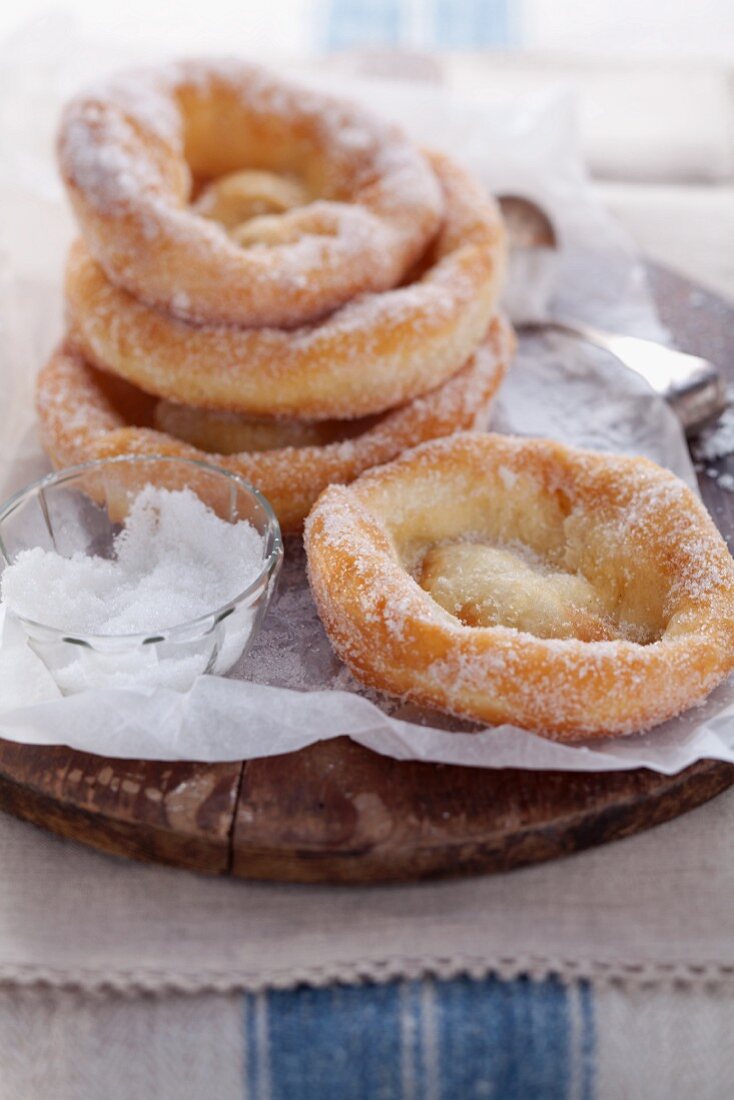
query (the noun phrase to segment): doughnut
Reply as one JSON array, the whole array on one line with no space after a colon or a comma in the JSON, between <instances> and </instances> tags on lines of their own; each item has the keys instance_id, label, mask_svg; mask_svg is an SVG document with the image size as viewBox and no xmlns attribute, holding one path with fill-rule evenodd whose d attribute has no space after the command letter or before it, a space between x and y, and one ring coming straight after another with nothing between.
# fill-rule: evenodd
<instances>
[{"instance_id":1,"label":"doughnut","mask_svg":"<svg viewBox=\"0 0 734 1100\"><path fill-rule=\"evenodd\" d=\"M317 421L271 420L247 418L235 413L199 409L160 399L154 404L153 427L204 451L226 455L247 451L266 451L284 447L322 446L349 438L363 430L367 418L349 421Z\"/></svg>"},{"instance_id":2,"label":"doughnut","mask_svg":"<svg viewBox=\"0 0 734 1100\"><path fill-rule=\"evenodd\" d=\"M320 322L293 330L193 326L148 307L110 282L80 242L72 248L66 272L65 291L72 339L89 362L122 377L144 390L179 403L262 416L282 416L306 419L348 419L378 413L437 387L468 359L483 336L496 305L504 248L502 224L497 210L478 184L442 155L430 158L445 195L446 217L423 273L412 284L377 294L364 294Z\"/></svg>"},{"instance_id":3,"label":"doughnut","mask_svg":"<svg viewBox=\"0 0 734 1100\"><path fill-rule=\"evenodd\" d=\"M350 481L367 468L392 459L408 446L461 429L484 424L491 401L503 377L514 346L511 328L497 318L476 353L454 377L433 392L380 416L345 423L239 422L202 412L165 405L122 380L94 369L73 349L62 345L38 376L37 405L43 442L56 467L123 454L158 454L202 459L242 475L264 493L274 508L284 531L297 531L320 492L332 481ZM191 443L159 428L164 426L181 432ZM247 448L237 453L228 453L234 445ZM222 444L222 453L212 452L209 447Z\"/></svg>"},{"instance_id":4,"label":"doughnut","mask_svg":"<svg viewBox=\"0 0 734 1100\"><path fill-rule=\"evenodd\" d=\"M126 74L79 95L63 112L58 140L59 168L84 239L111 281L147 303L191 321L256 326L297 326L328 313L362 292L384 290L397 285L436 233L442 216L440 191L426 160L397 127L379 120L358 106L291 84L251 63L198 60ZM261 236L251 231L239 244L217 223L200 215L190 201L197 187L246 168L294 178L305 195L305 205L283 211Z\"/></svg>"},{"instance_id":5,"label":"doughnut","mask_svg":"<svg viewBox=\"0 0 734 1100\"><path fill-rule=\"evenodd\" d=\"M615 633L602 598L584 576L557 570L539 568L536 562L525 559L518 552L484 544L462 542L434 546L423 558L418 581L438 604L468 626L504 626L530 633L542 638L573 637L586 641L612 639Z\"/></svg>"},{"instance_id":6,"label":"doughnut","mask_svg":"<svg viewBox=\"0 0 734 1100\"><path fill-rule=\"evenodd\" d=\"M247 224L250 220L281 213L307 203L307 191L297 180L262 171L245 170L224 175L204 186L192 206L199 215L220 223L236 240L247 235Z\"/></svg>"},{"instance_id":7,"label":"doughnut","mask_svg":"<svg viewBox=\"0 0 734 1100\"><path fill-rule=\"evenodd\" d=\"M578 450L551 441L466 432L426 443L346 486L331 486L322 495L307 520L305 536L310 582L323 624L335 650L361 681L386 692L488 724L511 723L560 742L623 734L652 727L699 702L734 669L734 562L703 505L684 483L649 460Z\"/></svg>"}]
</instances>

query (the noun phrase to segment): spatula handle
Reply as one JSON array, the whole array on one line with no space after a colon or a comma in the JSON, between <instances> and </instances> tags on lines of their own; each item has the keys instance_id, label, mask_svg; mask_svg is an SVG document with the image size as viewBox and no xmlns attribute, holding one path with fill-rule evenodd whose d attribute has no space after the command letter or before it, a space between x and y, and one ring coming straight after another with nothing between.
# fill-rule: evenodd
<instances>
[{"instance_id":1,"label":"spatula handle","mask_svg":"<svg viewBox=\"0 0 734 1100\"><path fill-rule=\"evenodd\" d=\"M727 404L725 380L719 369L707 360L672 349L655 341L609 332L592 325L554 319L531 326L534 330L554 331L586 341L611 353L629 369L643 377L654 391L666 399L678 416L687 434L694 434L706 423L719 416Z\"/></svg>"}]
</instances>

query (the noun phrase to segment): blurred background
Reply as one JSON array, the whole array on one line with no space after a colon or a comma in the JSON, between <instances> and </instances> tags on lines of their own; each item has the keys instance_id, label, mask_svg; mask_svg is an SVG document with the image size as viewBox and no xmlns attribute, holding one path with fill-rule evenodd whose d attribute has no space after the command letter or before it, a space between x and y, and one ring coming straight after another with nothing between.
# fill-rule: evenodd
<instances>
[{"instance_id":1,"label":"blurred background","mask_svg":"<svg viewBox=\"0 0 734 1100\"><path fill-rule=\"evenodd\" d=\"M78 49L79 39L115 41L127 55L139 44L144 54L152 43L171 55L223 51L274 61L320 57L324 66L349 75L380 76L444 84L468 98L531 93L551 85L564 85L575 92L581 148L600 197L625 224L645 252L734 299L734 40L734 0L476 0L178 0L175 6L143 0L109 3L104 0L6 0L0 7L0 48L21 60L29 40L50 42L57 51Z\"/></svg>"},{"instance_id":2,"label":"blurred background","mask_svg":"<svg viewBox=\"0 0 734 1100\"><path fill-rule=\"evenodd\" d=\"M188 43L193 29L204 49L225 40L234 48L297 53L360 47L400 47L412 50L506 48L559 51L592 51L597 54L712 55L731 57L734 46L734 6L730 0L489 0L245 0L195 0L178 0L175 5L139 0L128 0L123 4L92 0L67 0L62 4L41 0L6 0L0 9L0 35L10 35L28 20L60 10L74 14L88 29L135 36L144 28L165 33L174 47Z\"/></svg>"}]
</instances>

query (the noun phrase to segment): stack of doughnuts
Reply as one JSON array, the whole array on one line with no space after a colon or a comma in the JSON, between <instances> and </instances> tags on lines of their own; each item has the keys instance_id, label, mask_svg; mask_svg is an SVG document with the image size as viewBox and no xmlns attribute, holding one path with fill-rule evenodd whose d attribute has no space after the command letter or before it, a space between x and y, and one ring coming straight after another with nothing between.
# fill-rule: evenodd
<instances>
[{"instance_id":1,"label":"stack of doughnuts","mask_svg":"<svg viewBox=\"0 0 734 1100\"><path fill-rule=\"evenodd\" d=\"M166 454L205 459L240 473L267 495L286 531L298 530L320 492L332 482L346 483L419 443L483 424L512 352L512 332L496 311L504 254L503 228L497 208L475 181L443 155L419 151L399 130L351 104L287 84L255 66L233 62L191 62L127 75L81 95L64 111L59 138L59 165L80 231L66 267L67 335L39 377L37 401L44 444L58 466L122 454Z\"/></svg>"}]
</instances>

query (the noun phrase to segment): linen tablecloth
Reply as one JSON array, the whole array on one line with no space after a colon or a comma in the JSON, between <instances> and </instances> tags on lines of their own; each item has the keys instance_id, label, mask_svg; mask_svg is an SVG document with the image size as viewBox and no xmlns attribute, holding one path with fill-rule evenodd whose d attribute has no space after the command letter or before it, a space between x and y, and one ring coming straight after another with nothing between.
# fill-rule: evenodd
<instances>
[{"instance_id":1,"label":"linen tablecloth","mask_svg":"<svg viewBox=\"0 0 734 1100\"><path fill-rule=\"evenodd\" d=\"M487 1100L691 1100L728 1100L734 1064L730 1033L732 998L721 991L564 985L555 979L502 981L492 977L477 981L401 981L382 986L303 988L291 992L127 998L35 991L0 995L0 1096L14 1100L150 1100Z\"/></svg>"},{"instance_id":2,"label":"linen tablecloth","mask_svg":"<svg viewBox=\"0 0 734 1100\"><path fill-rule=\"evenodd\" d=\"M693 813L629 840L502 876L416 885L353 889L237 883L136 864L102 855L5 817L0 824L0 1100L96 1100L99 1096L188 1100L200 1097L313 1100L503 1097L689 1098L696 1080L705 1082L705 1098L728 1097L734 1058L727 1035L734 1005L734 930L729 901L734 895L734 792L728 792Z\"/></svg>"}]
</instances>

